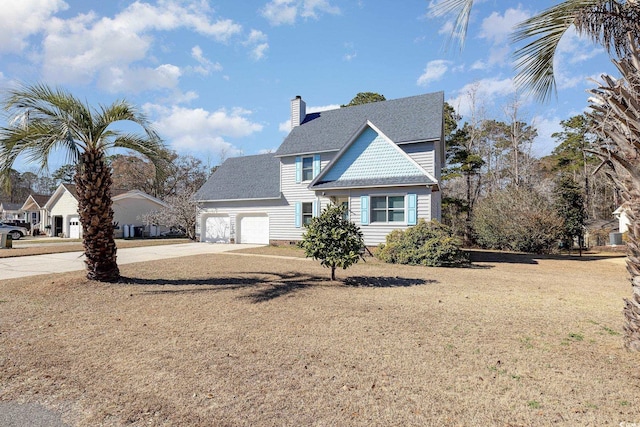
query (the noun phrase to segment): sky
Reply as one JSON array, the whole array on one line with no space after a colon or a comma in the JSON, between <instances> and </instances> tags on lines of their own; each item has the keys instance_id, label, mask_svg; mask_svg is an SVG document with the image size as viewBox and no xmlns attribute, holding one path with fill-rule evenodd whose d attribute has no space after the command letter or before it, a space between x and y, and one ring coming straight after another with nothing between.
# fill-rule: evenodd
<instances>
[{"instance_id":1,"label":"sky","mask_svg":"<svg viewBox=\"0 0 640 427\"><path fill-rule=\"evenodd\" d=\"M91 105L108 104L123 98L142 109L171 150L200 158L207 166L215 166L228 157L263 153L276 150L289 131L290 100L299 94L306 102L308 112L330 109L349 102L359 92L378 92L389 100L444 90L446 100L468 121L471 109L470 93L475 92L476 106L488 119L507 120L506 111L515 98L514 75L509 37L514 25L556 3L548 0L528 1L476 0L465 44L462 50L455 43L447 49L453 17L434 17L429 12L435 0L235 0L22 0L8 2L0 8L0 91L21 84L44 83L65 88ZM532 151L539 156L551 153L555 143L551 134L560 130L559 122L587 109L588 90L603 72L616 75L605 51L570 31L563 37L555 59L558 94L544 105L526 97L520 99L519 117L539 129ZM18 170L33 170L34 166L19 158ZM63 157L52 159L52 169L64 163Z\"/></svg>"}]
</instances>

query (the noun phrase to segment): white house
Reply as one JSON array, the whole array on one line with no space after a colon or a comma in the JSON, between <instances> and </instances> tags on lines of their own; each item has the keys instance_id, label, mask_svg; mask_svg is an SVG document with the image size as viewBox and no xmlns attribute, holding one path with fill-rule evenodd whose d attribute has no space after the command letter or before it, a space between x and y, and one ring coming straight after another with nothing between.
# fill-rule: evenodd
<instances>
[{"instance_id":1,"label":"white house","mask_svg":"<svg viewBox=\"0 0 640 427\"><path fill-rule=\"evenodd\" d=\"M67 238L82 238L82 228L79 221L78 204L75 185L71 184L61 184L49 199L45 205L48 215L48 222L51 226L48 235L53 236L59 236ZM112 197L114 214L114 223L119 225L114 231L114 237L118 238L123 237L124 225L139 227L146 227L141 218L144 214L167 206L164 202L139 190L115 191ZM157 231L165 231L164 228Z\"/></svg>"},{"instance_id":2,"label":"white house","mask_svg":"<svg viewBox=\"0 0 640 427\"><path fill-rule=\"evenodd\" d=\"M440 219L441 205L439 186L441 170L445 160L443 113L444 93L438 92L428 94L306 114L306 103L298 96L291 101L291 131L275 153L227 159L195 195L200 207L198 218L200 241L249 243L292 242L300 240L306 223L330 203L347 205L351 220L361 227L366 245L376 245L384 241L387 234L395 229L403 229L416 224L418 219Z\"/></svg>"},{"instance_id":3,"label":"white house","mask_svg":"<svg viewBox=\"0 0 640 427\"><path fill-rule=\"evenodd\" d=\"M625 203L619 207L613 212L614 217L618 219L619 225L619 232L624 233L628 231L630 223L629 217L627 215L627 208Z\"/></svg>"},{"instance_id":4,"label":"white house","mask_svg":"<svg viewBox=\"0 0 640 427\"><path fill-rule=\"evenodd\" d=\"M20 209L24 214L24 220L31 224L31 229L34 230L45 231L45 228L48 224L48 213L45 207L47 202L51 196L35 194L30 194Z\"/></svg>"}]
</instances>

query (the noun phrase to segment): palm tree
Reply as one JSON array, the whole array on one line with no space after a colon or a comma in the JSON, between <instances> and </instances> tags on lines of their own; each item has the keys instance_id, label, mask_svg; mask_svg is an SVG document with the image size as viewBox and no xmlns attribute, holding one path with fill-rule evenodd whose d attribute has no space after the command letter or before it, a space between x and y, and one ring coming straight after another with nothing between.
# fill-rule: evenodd
<instances>
[{"instance_id":1,"label":"palm tree","mask_svg":"<svg viewBox=\"0 0 640 427\"><path fill-rule=\"evenodd\" d=\"M104 159L107 151L117 148L125 148L142 154L148 158L161 170L164 145L147 120L135 107L123 100L109 105L92 108L63 89L53 89L43 84L10 89L2 105L9 115L8 125L0 129L0 176L6 176L19 156L46 169L52 152L66 151L67 159L76 166L75 182L78 200L78 212L83 231L83 240L88 279L113 282L119 280L119 271L116 260L116 248L113 235L113 215L111 195L111 169ZM130 121L140 126L145 133L140 134L124 133L113 129L113 125L120 121Z\"/></svg>"},{"instance_id":2,"label":"palm tree","mask_svg":"<svg viewBox=\"0 0 640 427\"><path fill-rule=\"evenodd\" d=\"M593 119L594 129L601 139L593 152L603 160L603 165L608 165L609 169L606 173L614 180L624 199L628 202L630 223L627 246L628 250L627 269L630 274L633 291L632 299L625 299L624 315L625 319L625 345L629 350L640 351L640 225L638 221L640 217L640 52L632 41L631 43L632 51L628 57L613 61L623 77L617 79L604 75L602 84L596 89L591 90L590 102L592 111L589 115Z\"/></svg>"},{"instance_id":3,"label":"palm tree","mask_svg":"<svg viewBox=\"0 0 640 427\"><path fill-rule=\"evenodd\" d=\"M611 54L615 53L619 57L629 56L631 49L628 34L634 35L631 39L637 44L640 39L640 6L637 0L565 0L518 24L512 36L512 41L516 43L531 40L514 52L516 74L515 83L527 92L534 94L541 102L546 100L556 91L553 60L559 43L563 35L572 27L581 35L587 36L603 47ZM438 16L453 13L457 14L452 36L463 45L474 0L443 0L434 7L433 14Z\"/></svg>"}]
</instances>

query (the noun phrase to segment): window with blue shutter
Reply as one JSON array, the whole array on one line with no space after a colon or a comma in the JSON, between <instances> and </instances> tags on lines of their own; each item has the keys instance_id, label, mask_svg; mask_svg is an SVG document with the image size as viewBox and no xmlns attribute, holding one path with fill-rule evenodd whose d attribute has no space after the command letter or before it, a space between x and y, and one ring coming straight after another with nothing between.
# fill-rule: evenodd
<instances>
[{"instance_id":1,"label":"window with blue shutter","mask_svg":"<svg viewBox=\"0 0 640 427\"><path fill-rule=\"evenodd\" d=\"M407 225L417 225L417 194L407 194Z\"/></svg>"},{"instance_id":2,"label":"window with blue shutter","mask_svg":"<svg viewBox=\"0 0 640 427\"><path fill-rule=\"evenodd\" d=\"M302 203L300 202L296 202L295 205L295 226L296 228L300 228L302 224Z\"/></svg>"},{"instance_id":3,"label":"window with blue shutter","mask_svg":"<svg viewBox=\"0 0 640 427\"><path fill-rule=\"evenodd\" d=\"M360 210L361 224L364 225L368 225L369 223L369 196L361 196Z\"/></svg>"},{"instance_id":4,"label":"window with blue shutter","mask_svg":"<svg viewBox=\"0 0 640 427\"><path fill-rule=\"evenodd\" d=\"M313 178L314 178L320 173L321 165L321 157L319 154L315 154L313 158Z\"/></svg>"},{"instance_id":5,"label":"window with blue shutter","mask_svg":"<svg viewBox=\"0 0 640 427\"><path fill-rule=\"evenodd\" d=\"M296 183L301 183L302 181L302 158L298 156L298 157L295 158L295 164L296 172L295 170L296 176Z\"/></svg>"}]
</instances>

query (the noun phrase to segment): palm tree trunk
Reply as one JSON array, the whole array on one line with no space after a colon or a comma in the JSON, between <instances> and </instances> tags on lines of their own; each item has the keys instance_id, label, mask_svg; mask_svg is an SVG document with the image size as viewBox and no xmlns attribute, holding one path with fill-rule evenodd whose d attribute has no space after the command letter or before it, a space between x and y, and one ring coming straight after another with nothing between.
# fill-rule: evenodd
<instances>
[{"instance_id":1,"label":"palm tree trunk","mask_svg":"<svg viewBox=\"0 0 640 427\"><path fill-rule=\"evenodd\" d=\"M80 157L75 179L78 202L78 213L83 232L83 241L85 252L88 279L106 282L113 282L118 280L120 276L116 260L116 247L113 232L113 215L111 193L110 189L112 181L110 169L106 163L103 152L96 150L83 153Z\"/></svg>"},{"instance_id":2,"label":"palm tree trunk","mask_svg":"<svg viewBox=\"0 0 640 427\"><path fill-rule=\"evenodd\" d=\"M629 204L629 210L627 214L630 220L630 225L627 244L628 248L627 269L631 276L631 281L633 293L630 299L624 299L624 305L623 312L625 320L624 331L625 347L633 351L640 351L640 248L638 238L640 235L640 223L636 220L640 218L640 204L636 201Z\"/></svg>"}]
</instances>

